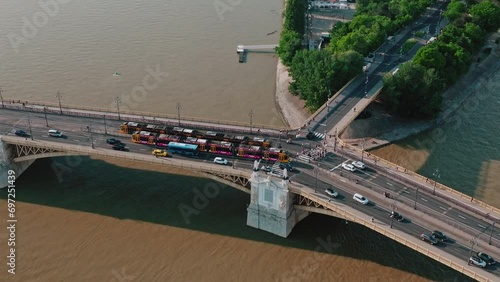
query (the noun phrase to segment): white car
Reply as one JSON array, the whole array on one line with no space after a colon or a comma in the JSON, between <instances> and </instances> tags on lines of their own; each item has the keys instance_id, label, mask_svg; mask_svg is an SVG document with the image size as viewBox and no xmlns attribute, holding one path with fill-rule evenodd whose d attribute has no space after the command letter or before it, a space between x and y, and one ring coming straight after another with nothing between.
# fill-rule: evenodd
<instances>
[{"instance_id":1,"label":"white car","mask_svg":"<svg viewBox=\"0 0 500 282\"><path fill-rule=\"evenodd\" d=\"M343 163L342 166L342 168L345 168L343 169L353 172L357 169L351 164L349 164Z\"/></svg>"},{"instance_id":2,"label":"white car","mask_svg":"<svg viewBox=\"0 0 500 282\"><path fill-rule=\"evenodd\" d=\"M352 164L355 167L360 169L364 169L366 167L364 163L360 161L353 161Z\"/></svg>"},{"instance_id":3,"label":"white car","mask_svg":"<svg viewBox=\"0 0 500 282\"><path fill-rule=\"evenodd\" d=\"M227 159L221 158L222 157L217 157L214 159L214 163L225 165L229 164L228 163Z\"/></svg>"},{"instance_id":4,"label":"white car","mask_svg":"<svg viewBox=\"0 0 500 282\"><path fill-rule=\"evenodd\" d=\"M332 189L328 188L325 190L325 194L326 193L330 196L334 198L338 197L338 192L337 192Z\"/></svg>"},{"instance_id":5,"label":"white car","mask_svg":"<svg viewBox=\"0 0 500 282\"><path fill-rule=\"evenodd\" d=\"M365 197L360 194L357 193L353 195L353 200L354 200L364 205L367 205L369 202L369 200L365 198Z\"/></svg>"}]
</instances>

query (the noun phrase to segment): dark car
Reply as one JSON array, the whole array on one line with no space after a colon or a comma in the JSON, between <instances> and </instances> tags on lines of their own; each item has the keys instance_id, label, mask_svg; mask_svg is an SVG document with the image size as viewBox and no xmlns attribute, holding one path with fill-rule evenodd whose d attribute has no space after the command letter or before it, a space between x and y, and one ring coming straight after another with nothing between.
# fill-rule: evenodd
<instances>
[{"instance_id":1,"label":"dark car","mask_svg":"<svg viewBox=\"0 0 500 282\"><path fill-rule=\"evenodd\" d=\"M283 169L288 169L286 170L291 172L293 171L293 167L290 164L286 163L287 164L280 163L279 166L279 168L285 170Z\"/></svg>"},{"instance_id":2,"label":"dark car","mask_svg":"<svg viewBox=\"0 0 500 282\"><path fill-rule=\"evenodd\" d=\"M117 144L121 144L123 143L119 140L114 138L110 138L106 140L106 143L109 144L113 145Z\"/></svg>"},{"instance_id":3,"label":"dark car","mask_svg":"<svg viewBox=\"0 0 500 282\"><path fill-rule=\"evenodd\" d=\"M112 149L122 151L129 151L129 149L125 147L126 146L122 143L119 143L114 145L113 144Z\"/></svg>"},{"instance_id":4,"label":"dark car","mask_svg":"<svg viewBox=\"0 0 500 282\"><path fill-rule=\"evenodd\" d=\"M392 217L398 221L399 222L400 222L404 221L404 217L398 213L393 211L390 213L390 217Z\"/></svg>"},{"instance_id":5,"label":"dark car","mask_svg":"<svg viewBox=\"0 0 500 282\"><path fill-rule=\"evenodd\" d=\"M438 243L437 239L432 236L433 235L425 234L421 234L420 236L421 240L426 241L433 245L437 244Z\"/></svg>"},{"instance_id":6,"label":"dark car","mask_svg":"<svg viewBox=\"0 0 500 282\"><path fill-rule=\"evenodd\" d=\"M447 236L446 236L441 232L436 230L432 232L432 236L438 240L443 241L443 242L448 240Z\"/></svg>"},{"instance_id":7,"label":"dark car","mask_svg":"<svg viewBox=\"0 0 500 282\"><path fill-rule=\"evenodd\" d=\"M492 257L485 253L479 252L478 251L477 256L480 258L484 261L489 265L494 265L496 263L494 259Z\"/></svg>"},{"instance_id":8,"label":"dark car","mask_svg":"<svg viewBox=\"0 0 500 282\"><path fill-rule=\"evenodd\" d=\"M29 137L30 135L26 132L23 130L16 130L15 133L15 135L22 137Z\"/></svg>"}]
</instances>

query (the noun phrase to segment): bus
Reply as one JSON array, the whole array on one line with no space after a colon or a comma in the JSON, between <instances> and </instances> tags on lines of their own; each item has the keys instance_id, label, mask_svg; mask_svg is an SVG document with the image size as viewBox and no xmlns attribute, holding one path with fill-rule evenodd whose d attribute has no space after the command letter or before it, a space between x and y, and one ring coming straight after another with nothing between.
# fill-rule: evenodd
<instances>
[{"instance_id":1,"label":"bus","mask_svg":"<svg viewBox=\"0 0 500 282\"><path fill-rule=\"evenodd\" d=\"M120 133L129 134L131 134L137 131L142 131L146 126L147 125L135 122L124 122L120 127Z\"/></svg>"},{"instance_id":2,"label":"bus","mask_svg":"<svg viewBox=\"0 0 500 282\"><path fill-rule=\"evenodd\" d=\"M255 146L243 145L243 144L239 146L237 152L237 156L247 158L257 159L261 159L261 154L262 154L260 146Z\"/></svg>"},{"instance_id":3,"label":"bus","mask_svg":"<svg viewBox=\"0 0 500 282\"><path fill-rule=\"evenodd\" d=\"M132 142L141 144L145 144L154 145L156 140L157 134L145 131L137 131L132 134Z\"/></svg>"},{"instance_id":4,"label":"bus","mask_svg":"<svg viewBox=\"0 0 500 282\"><path fill-rule=\"evenodd\" d=\"M226 155L233 155L233 144L229 142L223 141L210 141L209 152L212 153Z\"/></svg>"},{"instance_id":5,"label":"bus","mask_svg":"<svg viewBox=\"0 0 500 282\"><path fill-rule=\"evenodd\" d=\"M169 153L175 154L179 154L189 156L193 156L198 155L198 145L194 144L188 144L176 142L170 142L168 145L167 149Z\"/></svg>"},{"instance_id":6,"label":"bus","mask_svg":"<svg viewBox=\"0 0 500 282\"><path fill-rule=\"evenodd\" d=\"M286 153L285 153L281 150L277 148L270 148L262 152L262 159L272 161L278 161L281 163L287 163L289 162L289 158Z\"/></svg>"},{"instance_id":7,"label":"bus","mask_svg":"<svg viewBox=\"0 0 500 282\"><path fill-rule=\"evenodd\" d=\"M171 142L177 142L181 141L181 138L179 136L163 134L160 134L158 138L157 139L157 146L166 147Z\"/></svg>"}]
</instances>

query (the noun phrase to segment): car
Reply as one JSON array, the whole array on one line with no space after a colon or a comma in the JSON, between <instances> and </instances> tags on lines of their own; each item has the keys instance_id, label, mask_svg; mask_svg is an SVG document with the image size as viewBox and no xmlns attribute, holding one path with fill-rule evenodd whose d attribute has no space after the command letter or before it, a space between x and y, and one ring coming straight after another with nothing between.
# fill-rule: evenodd
<instances>
[{"instance_id":1,"label":"car","mask_svg":"<svg viewBox=\"0 0 500 282\"><path fill-rule=\"evenodd\" d=\"M484 261L489 265L494 265L496 263L494 259L492 257L485 253L479 252L477 253L477 257L478 257Z\"/></svg>"},{"instance_id":2,"label":"car","mask_svg":"<svg viewBox=\"0 0 500 282\"><path fill-rule=\"evenodd\" d=\"M431 235L438 240L443 241L443 242L448 240L447 236L446 236L441 232L436 230L434 231L433 231Z\"/></svg>"},{"instance_id":3,"label":"car","mask_svg":"<svg viewBox=\"0 0 500 282\"><path fill-rule=\"evenodd\" d=\"M355 167L360 169L364 169L366 167L364 163L360 161L353 161L351 164Z\"/></svg>"},{"instance_id":4,"label":"car","mask_svg":"<svg viewBox=\"0 0 500 282\"><path fill-rule=\"evenodd\" d=\"M486 267L487 263L479 257L477 256L471 256L469 259L468 263L469 265L473 264L482 268Z\"/></svg>"},{"instance_id":5,"label":"car","mask_svg":"<svg viewBox=\"0 0 500 282\"><path fill-rule=\"evenodd\" d=\"M344 168L344 169L352 172L356 171L356 169L352 164L348 164L344 163L342 164L342 168Z\"/></svg>"},{"instance_id":6,"label":"car","mask_svg":"<svg viewBox=\"0 0 500 282\"><path fill-rule=\"evenodd\" d=\"M152 151L152 155L158 156L167 157L168 154L166 150L159 149L155 149Z\"/></svg>"},{"instance_id":7,"label":"car","mask_svg":"<svg viewBox=\"0 0 500 282\"><path fill-rule=\"evenodd\" d=\"M356 193L355 193L353 196L353 200L354 200L364 205L367 205L369 202L370 201L360 194Z\"/></svg>"},{"instance_id":8,"label":"car","mask_svg":"<svg viewBox=\"0 0 500 282\"><path fill-rule=\"evenodd\" d=\"M338 197L338 192L334 191L333 189L327 188L325 191L325 193L334 198Z\"/></svg>"},{"instance_id":9,"label":"car","mask_svg":"<svg viewBox=\"0 0 500 282\"><path fill-rule=\"evenodd\" d=\"M16 130L15 133L15 135L22 137L29 137L30 135L26 132L23 130Z\"/></svg>"},{"instance_id":10,"label":"car","mask_svg":"<svg viewBox=\"0 0 500 282\"><path fill-rule=\"evenodd\" d=\"M113 151L114 150L125 151L129 151L129 149L125 147L126 146L122 143L119 143L112 146Z\"/></svg>"},{"instance_id":11,"label":"car","mask_svg":"<svg viewBox=\"0 0 500 282\"><path fill-rule=\"evenodd\" d=\"M280 163L279 166L279 168L284 170L285 169L290 172L293 171L293 167L289 164L287 163L283 164L285 163Z\"/></svg>"},{"instance_id":12,"label":"car","mask_svg":"<svg viewBox=\"0 0 500 282\"><path fill-rule=\"evenodd\" d=\"M272 167L270 166L262 166L261 169L262 171L267 172L272 172Z\"/></svg>"},{"instance_id":13,"label":"car","mask_svg":"<svg viewBox=\"0 0 500 282\"><path fill-rule=\"evenodd\" d=\"M434 245L438 243L437 239L435 238L431 235L423 233L423 234L420 235L420 237L422 241L426 241L430 243L432 245Z\"/></svg>"},{"instance_id":14,"label":"car","mask_svg":"<svg viewBox=\"0 0 500 282\"><path fill-rule=\"evenodd\" d=\"M399 222L400 222L404 221L404 217L398 213L393 211L391 211L390 216L391 217L395 219Z\"/></svg>"},{"instance_id":15,"label":"car","mask_svg":"<svg viewBox=\"0 0 500 282\"><path fill-rule=\"evenodd\" d=\"M109 144L113 145L116 144L123 143L119 140L114 138L110 138L106 140L106 143Z\"/></svg>"},{"instance_id":16,"label":"car","mask_svg":"<svg viewBox=\"0 0 500 282\"><path fill-rule=\"evenodd\" d=\"M51 129L49 130L48 131L48 135L52 137L60 138L63 137L63 133L60 131L55 129Z\"/></svg>"},{"instance_id":17,"label":"car","mask_svg":"<svg viewBox=\"0 0 500 282\"><path fill-rule=\"evenodd\" d=\"M214 159L214 163L225 165L229 164L228 163L227 159L221 158L222 157L217 157Z\"/></svg>"}]
</instances>

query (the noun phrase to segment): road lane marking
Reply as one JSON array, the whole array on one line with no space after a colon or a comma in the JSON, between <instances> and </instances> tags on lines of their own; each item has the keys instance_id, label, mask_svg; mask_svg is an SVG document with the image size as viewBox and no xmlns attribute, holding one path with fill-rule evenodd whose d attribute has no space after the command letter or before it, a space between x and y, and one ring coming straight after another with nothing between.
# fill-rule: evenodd
<instances>
[{"instance_id":1,"label":"road lane marking","mask_svg":"<svg viewBox=\"0 0 500 282\"><path fill-rule=\"evenodd\" d=\"M403 190L403 193L411 194L409 191L405 190Z\"/></svg>"},{"instance_id":2,"label":"road lane marking","mask_svg":"<svg viewBox=\"0 0 500 282\"><path fill-rule=\"evenodd\" d=\"M387 183L388 185L392 186L394 185L388 182Z\"/></svg>"},{"instance_id":3,"label":"road lane marking","mask_svg":"<svg viewBox=\"0 0 500 282\"><path fill-rule=\"evenodd\" d=\"M138 150L145 151L147 149L141 148Z\"/></svg>"},{"instance_id":4,"label":"road lane marking","mask_svg":"<svg viewBox=\"0 0 500 282\"><path fill-rule=\"evenodd\" d=\"M462 216L459 214L458 213L458 217L463 218L461 219L466 219L466 218Z\"/></svg>"},{"instance_id":5,"label":"road lane marking","mask_svg":"<svg viewBox=\"0 0 500 282\"><path fill-rule=\"evenodd\" d=\"M438 207L446 211L447 209L441 206Z\"/></svg>"},{"instance_id":6,"label":"road lane marking","mask_svg":"<svg viewBox=\"0 0 500 282\"><path fill-rule=\"evenodd\" d=\"M76 142L80 142L80 141L75 139L74 141Z\"/></svg>"},{"instance_id":7,"label":"road lane marking","mask_svg":"<svg viewBox=\"0 0 500 282\"><path fill-rule=\"evenodd\" d=\"M346 180L342 179L339 180L343 182L346 183Z\"/></svg>"},{"instance_id":8,"label":"road lane marking","mask_svg":"<svg viewBox=\"0 0 500 282\"><path fill-rule=\"evenodd\" d=\"M486 227L480 224L477 225L482 228L486 228Z\"/></svg>"},{"instance_id":9,"label":"road lane marking","mask_svg":"<svg viewBox=\"0 0 500 282\"><path fill-rule=\"evenodd\" d=\"M422 201L427 202L429 201L424 198L421 198Z\"/></svg>"}]
</instances>

